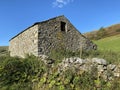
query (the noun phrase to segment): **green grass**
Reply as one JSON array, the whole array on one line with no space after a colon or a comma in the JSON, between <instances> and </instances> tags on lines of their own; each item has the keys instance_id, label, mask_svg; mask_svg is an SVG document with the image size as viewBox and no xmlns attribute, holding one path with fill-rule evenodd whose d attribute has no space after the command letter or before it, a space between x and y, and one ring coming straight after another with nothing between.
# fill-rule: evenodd
<instances>
[{"instance_id":1,"label":"green grass","mask_svg":"<svg viewBox=\"0 0 120 90\"><path fill-rule=\"evenodd\" d=\"M97 44L98 48L98 50L108 51L119 52L120 52L120 35L115 35L117 36L113 36L102 39L95 41L93 42Z\"/></svg>"}]
</instances>

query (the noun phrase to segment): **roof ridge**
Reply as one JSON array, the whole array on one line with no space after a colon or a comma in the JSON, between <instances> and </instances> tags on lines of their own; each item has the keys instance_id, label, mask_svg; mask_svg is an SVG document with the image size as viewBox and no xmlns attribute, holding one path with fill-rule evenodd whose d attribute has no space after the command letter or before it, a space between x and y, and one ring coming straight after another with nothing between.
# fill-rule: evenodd
<instances>
[{"instance_id":1,"label":"roof ridge","mask_svg":"<svg viewBox=\"0 0 120 90\"><path fill-rule=\"evenodd\" d=\"M64 15L60 15L49 19L38 22L35 22L33 25L39 24L45 22L55 19L61 17L66 17Z\"/></svg>"},{"instance_id":2,"label":"roof ridge","mask_svg":"<svg viewBox=\"0 0 120 90\"><path fill-rule=\"evenodd\" d=\"M64 15L61 15L54 17L40 22L36 22L30 26L19 33L13 37L8 41L10 41L25 31L34 26L41 23L47 22L54 19L61 17L66 17Z\"/></svg>"}]
</instances>

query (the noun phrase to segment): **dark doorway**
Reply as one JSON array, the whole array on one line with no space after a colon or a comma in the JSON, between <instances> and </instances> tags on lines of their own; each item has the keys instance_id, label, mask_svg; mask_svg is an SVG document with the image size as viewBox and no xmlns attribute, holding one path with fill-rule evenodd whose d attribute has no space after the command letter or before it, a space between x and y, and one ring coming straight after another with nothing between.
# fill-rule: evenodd
<instances>
[{"instance_id":1,"label":"dark doorway","mask_svg":"<svg viewBox=\"0 0 120 90\"><path fill-rule=\"evenodd\" d=\"M66 23L65 22L61 22L61 31L64 31L65 33L66 29Z\"/></svg>"}]
</instances>

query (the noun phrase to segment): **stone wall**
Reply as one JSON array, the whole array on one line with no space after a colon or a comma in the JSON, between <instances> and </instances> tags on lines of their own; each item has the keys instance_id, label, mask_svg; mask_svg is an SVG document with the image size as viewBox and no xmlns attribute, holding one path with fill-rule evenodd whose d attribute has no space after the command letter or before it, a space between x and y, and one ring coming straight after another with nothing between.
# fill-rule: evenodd
<instances>
[{"instance_id":1,"label":"stone wall","mask_svg":"<svg viewBox=\"0 0 120 90\"><path fill-rule=\"evenodd\" d=\"M113 64L109 64L105 59L98 58L86 59L82 59L78 57L73 57L69 58L66 58L63 60L62 61L59 65L58 71L61 73L63 71L67 71L65 70L74 68L78 70L78 71L87 72L93 71L94 68L96 73L97 72L98 77L100 77L107 81L112 80L115 78L120 78L120 67L119 63L118 65Z\"/></svg>"},{"instance_id":2,"label":"stone wall","mask_svg":"<svg viewBox=\"0 0 120 90\"><path fill-rule=\"evenodd\" d=\"M47 66L48 64L48 66L53 68L54 66L58 71L58 73L66 72L68 70L73 70L77 73L81 73L81 74L85 72L90 72L88 73L92 72L94 76L95 75L98 78L96 79L100 78L98 79L104 79L106 81L110 81L115 79L116 78L120 78L120 65L119 63L115 64L110 64L112 63L106 62L108 61L102 58L90 58L82 59L78 57L76 57L64 58L61 62L56 65L55 64L55 60L52 59L45 55L41 55L40 57L40 61L41 59ZM56 67L57 65L57 69Z\"/></svg>"},{"instance_id":3,"label":"stone wall","mask_svg":"<svg viewBox=\"0 0 120 90\"><path fill-rule=\"evenodd\" d=\"M10 52L10 56L16 56L25 57L25 54L35 54L33 55L38 56L38 25L32 25L34 26L30 27L16 36L10 40L9 50Z\"/></svg>"},{"instance_id":4,"label":"stone wall","mask_svg":"<svg viewBox=\"0 0 120 90\"><path fill-rule=\"evenodd\" d=\"M39 44L38 42L39 50L39 55L42 54L49 54L52 50L59 49L64 49L74 51L80 50L81 48L86 49L92 49L96 48L94 44L89 40L82 35L70 22L70 21L63 16L59 16L61 17L56 18L43 22L39 24ZM62 25L63 23L63 27ZM63 29L65 30L62 30Z\"/></svg>"}]
</instances>

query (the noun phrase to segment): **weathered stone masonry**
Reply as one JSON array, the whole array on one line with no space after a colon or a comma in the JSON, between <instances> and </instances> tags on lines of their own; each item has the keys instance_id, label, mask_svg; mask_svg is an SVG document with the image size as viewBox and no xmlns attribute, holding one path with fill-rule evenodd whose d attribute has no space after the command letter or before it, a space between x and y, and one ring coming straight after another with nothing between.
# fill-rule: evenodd
<instances>
[{"instance_id":1,"label":"weathered stone masonry","mask_svg":"<svg viewBox=\"0 0 120 90\"><path fill-rule=\"evenodd\" d=\"M27 29L21 33L17 35L17 36L10 40L9 51L10 51L10 55L13 56L19 56L24 57L25 54L31 54L31 53L35 55L36 56L38 56L38 25L35 25Z\"/></svg>"},{"instance_id":2,"label":"weathered stone masonry","mask_svg":"<svg viewBox=\"0 0 120 90\"><path fill-rule=\"evenodd\" d=\"M81 48L85 50L91 49L95 49L96 47L96 45L91 42L91 41L86 38L72 25L68 19L63 16L59 16L48 20L47 21L39 22L36 23L22 32L17 35L10 40L10 44L9 49L11 57L12 56L19 56L24 57L26 53L27 54L35 54L33 55L38 56L42 54L48 55L52 50L59 49L64 49L73 51L80 50Z\"/></svg>"}]
</instances>

